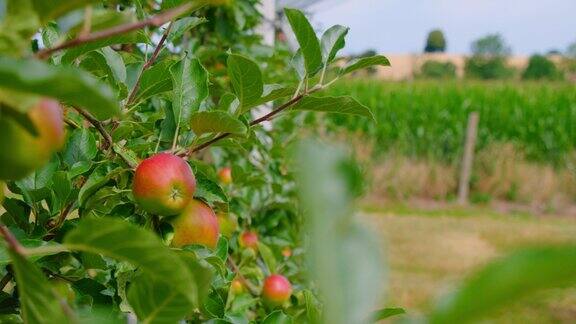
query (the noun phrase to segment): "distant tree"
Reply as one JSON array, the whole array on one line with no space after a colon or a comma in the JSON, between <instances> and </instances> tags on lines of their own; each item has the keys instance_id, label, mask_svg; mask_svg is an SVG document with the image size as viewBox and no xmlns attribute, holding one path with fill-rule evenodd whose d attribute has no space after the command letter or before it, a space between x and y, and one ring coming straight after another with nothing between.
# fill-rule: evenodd
<instances>
[{"instance_id":1,"label":"distant tree","mask_svg":"<svg viewBox=\"0 0 576 324\"><path fill-rule=\"evenodd\" d=\"M511 52L510 48L506 43L501 35L497 34L492 34L481 38L473 42L471 48L473 54L471 58L467 60L465 68L466 74L468 77L484 79L501 79L510 77L513 75L514 71L507 66L506 61Z\"/></svg>"},{"instance_id":2,"label":"distant tree","mask_svg":"<svg viewBox=\"0 0 576 324\"><path fill-rule=\"evenodd\" d=\"M481 56L504 57L511 55L511 50L503 38L500 34L491 34L477 40L472 43L472 52L474 56Z\"/></svg>"},{"instance_id":3,"label":"distant tree","mask_svg":"<svg viewBox=\"0 0 576 324\"><path fill-rule=\"evenodd\" d=\"M435 29L437 30L434 30L429 33L424 51L428 53L437 52L445 52L447 47L446 40L444 34L441 30Z\"/></svg>"},{"instance_id":4,"label":"distant tree","mask_svg":"<svg viewBox=\"0 0 576 324\"><path fill-rule=\"evenodd\" d=\"M566 54L568 57L576 59L576 42L573 42L568 48L566 52Z\"/></svg>"},{"instance_id":5,"label":"distant tree","mask_svg":"<svg viewBox=\"0 0 576 324\"><path fill-rule=\"evenodd\" d=\"M527 67L523 73L522 78L526 80L537 80L544 79L553 80L558 79L562 76L555 64L549 59L545 56L539 55L534 55L530 57L529 63Z\"/></svg>"},{"instance_id":6,"label":"distant tree","mask_svg":"<svg viewBox=\"0 0 576 324\"><path fill-rule=\"evenodd\" d=\"M451 62L442 62L431 60L425 62L422 66L420 70L420 77L426 78L439 79L447 79L456 77L456 66Z\"/></svg>"},{"instance_id":7,"label":"distant tree","mask_svg":"<svg viewBox=\"0 0 576 324\"><path fill-rule=\"evenodd\" d=\"M560 50L556 49L550 49L547 53L547 55L562 55L562 52Z\"/></svg>"}]
</instances>

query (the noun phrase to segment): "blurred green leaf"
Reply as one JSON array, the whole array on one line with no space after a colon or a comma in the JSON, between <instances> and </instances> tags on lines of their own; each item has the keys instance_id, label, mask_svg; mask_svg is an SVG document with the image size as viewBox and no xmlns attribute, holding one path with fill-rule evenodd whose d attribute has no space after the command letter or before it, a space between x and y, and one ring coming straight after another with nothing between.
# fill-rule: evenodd
<instances>
[{"instance_id":1,"label":"blurred green leaf","mask_svg":"<svg viewBox=\"0 0 576 324\"><path fill-rule=\"evenodd\" d=\"M71 319L67 317L63 307L69 307L64 305L67 302L57 297L47 280L39 269L32 263L10 249L9 251L16 279L20 302L21 311L21 315L25 323L71 323Z\"/></svg>"},{"instance_id":2,"label":"blurred green leaf","mask_svg":"<svg viewBox=\"0 0 576 324\"><path fill-rule=\"evenodd\" d=\"M22 246L33 251L35 248L50 247L61 247L61 244L51 241L44 241L40 239L20 239L19 241ZM0 243L2 247L0 250L0 266L5 266L11 262L11 257L9 251L4 242ZM34 253L33 255L28 257L28 261L35 261L45 256L57 254L61 252L56 248L54 249L43 249L44 252L40 253Z\"/></svg>"},{"instance_id":3,"label":"blurred green leaf","mask_svg":"<svg viewBox=\"0 0 576 324\"><path fill-rule=\"evenodd\" d=\"M189 300L173 287L165 284L165 282L144 272L139 272L136 277L131 281L127 296L130 304L141 323L176 323L183 319L187 314L191 312L193 305Z\"/></svg>"},{"instance_id":4,"label":"blurred green leaf","mask_svg":"<svg viewBox=\"0 0 576 324\"><path fill-rule=\"evenodd\" d=\"M82 8L93 3L99 2L96 0L69 0L65 1L57 0L32 0L33 4L38 16L42 18L43 22L47 22L54 19L59 17L71 11Z\"/></svg>"},{"instance_id":5,"label":"blurred green leaf","mask_svg":"<svg viewBox=\"0 0 576 324\"><path fill-rule=\"evenodd\" d=\"M191 119L191 128L197 136L208 133L220 133L243 134L247 133L247 127L238 119L226 112L220 111L211 111L207 112L200 112L192 114Z\"/></svg>"},{"instance_id":6,"label":"blurred green leaf","mask_svg":"<svg viewBox=\"0 0 576 324\"><path fill-rule=\"evenodd\" d=\"M357 70L377 65L382 66L391 66L390 62L387 57L380 55L376 55L378 56L367 57L356 59L350 62L344 67L340 70L340 75L343 75L351 73Z\"/></svg>"},{"instance_id":7,"label":"blurred green leaf","mask_svg":"<svg viewBox=\"0 0 576 324\"><path fill-rule=\"evenodd\" d=\"M3 11L2 22L0 25L0 53L16 57L21 55L27 50L30 43L30 39L37 31L40 26L39 18L35 11L31 0L5 0L0 3Z\"/></svg>"},{"instance_id":8,"label":"blurred green leaf","mask_svg":"<svg viewBox=\"0 0 576 324\"><path fill-rule=\"evenodd\" d=\"M372 321L375 322L381 321L388 318L399 315L406 314L406 311L402 308L384 308L373 313L372 316Z\"/></svg>"},{"instance_id":9,"label":"blurred green leaf","mask_svg":"<svg viewBox=\"0 0 576 324\"><path fill-rule=\"evenodd\" d=\"M119 107L114 95L110 88L86 73L70 67L54 66L35 60L18 60L5 57L0 57L0 87L25 92L56 98L68 104L83 107L100 119L104 119L119 114Z\"/></svg>"},{"instance_id":10,"label":"blurred green leaf","mask_svg":"<svg viewBox=\"0 0 576 324\"><path fill-rule=\"evenodd\" d=\"M269 84L264 86L262 96L256 103L255 101L255 106L257 106L286 97L294 95L295 89L291 87L287 87L277 84Z\"/></svg>"},{"instance_id":11,"label":"blurred green leaf","mask_svg":"<svg viewBox=\"0 0 576 324\"><path fill-rule=\"evenodd\" d=\"M366 107L353 98L348 96L338 97L324 97L306 96L290 109L293 110L301 110L321 112L345 114L358 115L370 118L374 121L374 117L371 111Z\"/></svg>"},{"instance_id":12,"label":"blurred green leaf","mask_svg":"<svg viewBox=\"0 0 576 324\"><path fill-rule=\"evenodd\" d=\"M281 311L280 310L276 310L268 315L261 324L289 324L293 323L293 321L291 317L285 314Z\"/></svg>"},{"instance_id":13,"label":"blurred green leaf","mask_svg":"<svg viewBox=\"0 0 576 324\"><path fill-rule=\"evenodd\" d=\"M98 254L128 262L137 267L148 275L164 283L187 298L192 303L196 302L197 296L194 288L198 286L186 265L175 252L165 246L156 235L126 221L120 219L91 217L82 220L79 225L65 236L64 245L70 249Z\"/></svg>"},{"instance_id":14,"label":"blurred green leaf","mask_svg":"<svg viewBox=\"0 0 576 324\"><path fill-rule=\"evenodd\" d=\"M370 320L368 314L373 310L383 288L382 280L384 276L379 243L373 234L353 220L351 184L347 174L343 168L349 165L349 159L340 151L315 142L305 142L298 148L298 157L299 173L297 178L300 190L300 198L306 211L306 229L310 242L307 254L307 258L313 278L318 283L324 302L324 321L328 323L364 323Z\"/></svg>"},{"instance_id":15,"label":"blurred green leaf","mask_svg":"<svg viewBox=\"0 0 576 324\"><path fill-rule=\"evenodd\" d=\"M254 106L255 104L260 98L263 92L263 86L262 73L258 65L250 59L237 54L230 54L227 61L228 71L233 89L240 102L240 111L243 112Z\"/></svg>"},{"instance_id":16,"label":"blurred green leaf","mask_svg":"<svg viewBox=\"0 0 576 324\"><path fill-rule=\"evenodd\" d=\"M541 247L523 250L491 263L464 281L460 287L452 294L441 300L430 316L430 323L468 323L479 319L517 300L522 297L539 290L563 287L567 287L576 283L576 246L561 246L559 247Z\"/></svg>"},{"instance_id":17,"label":"blurred green leaf","mask_svg":"<svg viewBox=\"0 0 576 324\"><path fill-rule=\"evenodd\" d=\"M313 28L308 20L302 12L296 9L287 9L285 11L286 16L297 39L300 46L300 50L304 59L306 70L308 76L313 76L316 72L322 68L322 55L320 43L315 33Z\"/></svg>"},{"instance_id":18,"label":"blurred green leaf","mask_svg":"<svg viewBox=\"0 0 576 324\"><path fill-rule=\"evenodd\" d=\"M333 61L339 51L344 48L345 44L345 38L349 31L349 28L340 25L336 25L326 30L321 39L322 56L324 64L328 64Z\"/></svg>"},{"instance_id":19,"label":"blurred green leaf","mask_svg":"<svg viewBox=\"0 0 576 324\"><path fill-rule=\"evenodd\" d=\"M276 273L276 265L277 263L273 253L271 249L265 244L261 242L258 242L258 249L270 273L272 274Z\"/></svg>"},{"instance_id":20,"label":"blurred green leaf","mask_svg":"<svg viewBox=\"0 0 576 324\"><path fill-rule=\"evenodd\" d=\"M95 41L87 43L68 49L62 57L62 64L70 64L77 58L81 55L89 52L95 50L109 46L120 44L127 44L148 43L148 38L145 33L141 31L131 33L118 35Z\"/></svg>"}]
</instances>

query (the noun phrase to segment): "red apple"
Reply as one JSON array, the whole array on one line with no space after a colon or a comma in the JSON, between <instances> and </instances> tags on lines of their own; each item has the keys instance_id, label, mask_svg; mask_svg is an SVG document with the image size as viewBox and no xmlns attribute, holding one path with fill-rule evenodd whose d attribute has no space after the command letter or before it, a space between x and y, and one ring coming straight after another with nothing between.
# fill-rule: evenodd
<instances>
[{"instance_id":1,"label":"red apple","mask_svg":"<svg viewBox=\"0 0 576 324\"><path fill-rule=\"evenodd\" d=\"M259 250L258 249L258 241L259 243L258 235L256 232L252 231L244 231L239 238L239 243L241 247L251 249L255 251Z\"/></svg>"},{"instance_id":2,"label":"red apple","mask_svg":"<svg viewBox=\"0 0 576 324\"><path fill-rule=\"evenodd\" d=\"M9 180L16 180L24 177L36 169L46 164L54 153L62 148L65 140L65 133L62 108L58 102L47 98L42 98L34 106L29 109L27 113L29 118L36 130L38 134L33 134L26 129L11 116L7 114L0 113L0 179Z\"/></svg>"},{"instance_id":3,"label":"red apple","mask_svg":"<svg viewBox=\"0 0 576 324\"><path fill-rule=\"evenodd\" d=\"M193 244L198 244L206 246L210 248L215 248L219 237L219 226L217 218L213 210L202 201L194 199L188 205L183 212L172 221L174 229L174 236L171 244L176 247L181 247Z\"/></svg>"},{"instance_id":4,"label":"red apple","mask_svg":"<svg viewBox=\"0 0 576 324\"><path fill-rule=\"evenodd\" d=\"M271 306L280 306L289 300L292 293L292 287L290 283L284 276L280 275L272 275L266 278L262 291L262 296L265 303Z\"/></svg>"},{"instance_id":5,"label":"red apple","mask_svg":"<svg viewBox=\"0 0 576 324\"><path fill-rule=\"evenodd\" d=\"M157 214L167 216L176 215L182 212L192 199L196 188L196 181L193 173L188 163L179 157L168 153L159 153L141 162L138 166L135 172L133 187L133 194L135 199L144 210L152 214Z\"/></svg>"},{"instance_id":6,"label":"red apple","mask_svg":"<svg viewBox=\"0 0 576 324\"><path fill-rule=\"evenodd\" d=\"M232 183L232 172L231 168L227 167L225 167L220 170L218 174L220 181L224 184L228 184Z\"/></svg>"}]
</instances>

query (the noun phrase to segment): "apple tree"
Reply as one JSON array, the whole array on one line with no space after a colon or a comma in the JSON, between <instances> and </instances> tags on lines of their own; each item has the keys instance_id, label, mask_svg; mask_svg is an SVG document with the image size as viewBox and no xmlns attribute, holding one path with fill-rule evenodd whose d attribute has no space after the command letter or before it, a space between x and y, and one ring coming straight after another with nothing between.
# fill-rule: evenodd
<instances>
[{"instance_id":1,"label":"apple tree","mask_svg":"<svg viewBox=\"0 0 576 324\"><path fill-rule=\"evenodd\" d=\"M321 156L320 143L295 145L307 132L303 130L308 114L333 113L373 117L369 109L349 96L330 97L321 93L347 73L374 65L390 65L384 56L376 56L336 65L337 54L344 46L348 28L334 25L319 38L303 13L291 8L283 12L301 48L292 54L286 45L265 46L254 30L261 20L254 0L167 0L163 1L127 0L5 0L0 3L0 186L3 202L1 211L1 321L36 323L112 322L175 323L179 321L225 323L263 322L267 323L336 321L341 323L367 321L380 288L367 280L380 278L377 250L359 226L337 231L338 222L348 222L351 203L358 171L350 163ZM372 270L336 290L329 284L357 259ZM317 286L338 298L320 298L313 273L320 274ZM330 190L335 184L336 204L319 190ZM304 255L314 256L310 269L305 265ZM324 173L324 181L311 181L315 173ZM321 161L331 161L335 164L323 169ZM346 251L346 242L361 252ZM306 210L317 216L304 221ZM334 209L333 219L323 217ZM304 237L313 237L308 246ZM347 317L333 317L340 312Z\"/></svg>"}]
</instances>

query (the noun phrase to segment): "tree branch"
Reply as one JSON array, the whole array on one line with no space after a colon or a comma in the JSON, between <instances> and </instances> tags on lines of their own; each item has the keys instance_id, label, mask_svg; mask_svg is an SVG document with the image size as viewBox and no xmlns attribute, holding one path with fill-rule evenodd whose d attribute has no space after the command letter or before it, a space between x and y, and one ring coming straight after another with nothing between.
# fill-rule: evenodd
<instances>
[{"instance_id":1,"label":"tree branch","mask_svg":"<svg viewBox=\"0 0 576 324\"><path fill-rule=\"evenodd\" d=\"M102 146L103 150L110 149L115 154L119 156L126 164L132 168L134 167L131 162L122 155L117 153L114 149L113 144L114 146L113 140L110 134L106 130L100 121L98 120L86 111L77 107L73 108L81 115L91 124L95 127L104 139L104 143Z\"/></svg>"},{"instance_id":2,"label":"tree branch","mask_svg":"<svg viewBox=\"0 0 576 324\"><path fill-rule=\"evenodd\" d=\"M256 296L260 293L258 293L258 289L253 285L242 275L238 266L233 260L230 254L227 260L232 269L236 274L240 281L245 285L252 295Z\"/></svg>"},{"instance_id":3,"label":"tree branch","mask_svg":"<svg viewBox=\"0 0 576 324\"><path fill-rule=\"evenodd\" d=\"M152 66L158 57L163 46L171 30L173 25L173 21L171 21L164 32L162 37L155 49L152 55L148 60L143 66L138 76L134 86L126 102L125 106L130 106L133 102L135 98L136 94L139 89L142 75L146 70Z\"/></svg>"},{"instance_id":4,"label":"tree branch","mask_svg":"<svg viewBox=\"0 0 576 324\"><path fill-rule=\"evenodd\" d=\"M278 107L269 113L251 122L249 126L254 126L266 121L268 121L283 111L298 103L309 94L320 90L323 88L313 88L309 92L302 94L296 96L287 102ZM231 133L222 133L216 137L204 143L197 146L193 147L185 153L180 156L187 157L204 149L219 141L232 135Z\"/></svg>"},{"instance_id":5,"label":"tree branch","mask_svg":"<svg viewBox=\"0 0 576 324\"><path fill-rule=\"evenodd\" d=\"M173 8L144 20L132 23L116 26L111 28L85 35L80 34L74 39L62 43L54 47L41 50L36 53L35 56L40 59L45 59L51 56L52 54L61 50L73 47L118 35L141 29L150 26L158 27L180 15L185 13L190 10L204 5L203 3L199 5L191 2L187 2L180 6Z\"/></svg>"},{"instance_id":6,"label":"tree branch","mask_svg":"<svg viewBox=\"0 0 576 324\"><path fill-rule=\"evenodd\" d=\"M0 235L2 235L7 243L9 248L13 250L17 253L21 255L25 255L25 250L24 248L18 241L10 231L5 225L1 224L0 227Z\"/></svg>"}]
</instances>

